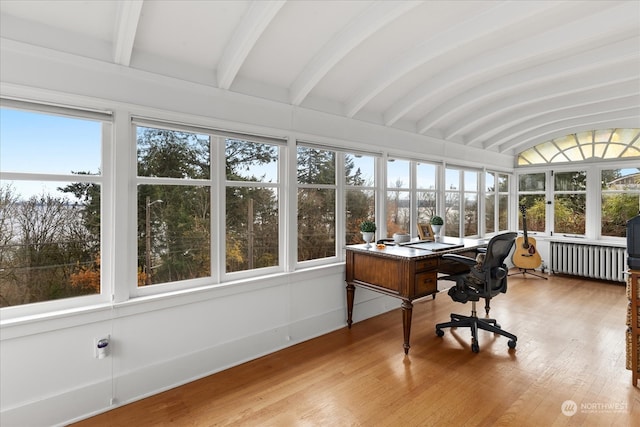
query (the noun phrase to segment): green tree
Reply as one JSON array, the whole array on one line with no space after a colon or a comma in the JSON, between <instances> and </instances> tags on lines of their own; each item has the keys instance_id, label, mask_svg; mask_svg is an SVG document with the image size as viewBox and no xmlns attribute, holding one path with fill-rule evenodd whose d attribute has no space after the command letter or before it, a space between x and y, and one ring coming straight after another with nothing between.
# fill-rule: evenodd
<instances>
[{"instance_id":1,"label":"green tree","mask_svg":"<svg viewBox=\"0 0 640 427\"><path fill-rule=\"evenodd\" d=\"M297 177L300 184L330 185L326 188L303 188L298 191L298 261L335 256L335 198L336 194L335 185L335 153L331 151L321 150L305 147L298 147Z\"/></svg>"},{"instance_id":2,"label":"green tree","mask_svg":"<svg viewBox=\"0 0 640 427\"><path fill-rule=\"evenodd\" d=\"M2 273L0 285L1 302L3 306L24 304L95 293L96 289L86 289L73 286L71 277L74 272L94 261L96 243L82 221L82 206L70 204L68 200L45 193L22 200L4 187L1 199L3 218L6 213L10 224L3 220L2 263Z\"/></svg>"}]
</instances>

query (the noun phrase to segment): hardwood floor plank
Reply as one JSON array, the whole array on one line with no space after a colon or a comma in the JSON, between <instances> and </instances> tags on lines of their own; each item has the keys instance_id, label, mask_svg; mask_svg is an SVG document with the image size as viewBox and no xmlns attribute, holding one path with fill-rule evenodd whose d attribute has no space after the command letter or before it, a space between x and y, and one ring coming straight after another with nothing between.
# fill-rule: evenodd
<instances>
[{"instance_id":1,"label":"hardwood floor plank","mask_svg":"<svg viewBox=\"0 0 640 427\"><path fill-rule=\"evenodd\" d=\"M492 301L491 315L507 330L518 335L517 350L508 350L506 338L484 331L479 333L480 353L471 353L469 330L446 330L443 338L435 336L434 324L448 320L450 312L469 314L470 304L455 303L443 292L435 300L428 298L414 303L411 349L408 357L403 354L401 313L400 309L354 324L351 330L345 328L154 396L79 422L75 426L152 426L175 425L212 426L418 426L441 425L472 426L634 426L640 418L640 390L631 386L631 372L625 369L625 319L627 301L623 285L553 275L547 280L514 276L509 279L509 290ZM563 415L561 404L568 399L576 403L576 413L572 416ZM440 282L444 289L452 284Z\"/></svg>"}]
</instances>

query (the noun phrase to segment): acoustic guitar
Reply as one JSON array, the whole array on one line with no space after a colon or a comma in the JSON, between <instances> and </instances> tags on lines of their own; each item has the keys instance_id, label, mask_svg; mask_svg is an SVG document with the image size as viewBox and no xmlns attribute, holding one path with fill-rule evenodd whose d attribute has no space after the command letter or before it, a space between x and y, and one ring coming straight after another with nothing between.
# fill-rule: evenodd
<instances>
[{"instance_id":1,"label":"acoustic guitar","mask_svg":"<svg viewBox=\"0 0 640 427\"><path fill-rule=\"evenodd\" d=\"M541 256L536 249L536 242L534 238L528 237L526 219L526 207L521 204L520 209L522 214L523 230L523 236L519 236L516 240L515 247L515 251L512 257L512 260L515 266L524 270L532 270L539 267L542 262Z\"/></svg>"}]
</instances>

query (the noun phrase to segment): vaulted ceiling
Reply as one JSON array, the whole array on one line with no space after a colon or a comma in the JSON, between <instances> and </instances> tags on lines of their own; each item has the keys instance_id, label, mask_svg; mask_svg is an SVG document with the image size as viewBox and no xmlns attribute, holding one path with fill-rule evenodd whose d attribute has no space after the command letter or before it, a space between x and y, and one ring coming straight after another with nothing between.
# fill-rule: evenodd
<instances>
[{"instance_id":1,"label":"vaulted ceiling","mask_svg":"<svg viewBox=\"0 0 640 427\"><path fill-rule=\"evenodd\" d=\"M24 1L0 0L1 38L120 65L141 72L150 72L200 84L439 138L452 143L512 154L551 138L592 128L640 127L640 1L309 1L178 1L162 0L104 1Z\"/></svg>"}]
</instances>

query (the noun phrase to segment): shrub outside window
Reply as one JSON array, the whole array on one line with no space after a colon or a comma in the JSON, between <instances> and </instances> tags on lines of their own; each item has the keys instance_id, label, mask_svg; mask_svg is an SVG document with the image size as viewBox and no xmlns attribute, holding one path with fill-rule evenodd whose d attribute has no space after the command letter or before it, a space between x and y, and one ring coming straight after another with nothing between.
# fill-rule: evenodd
<instances>
[{"instance_id":1,"label":"shrub outside window","mask_svg":"<svg viewBox=\"0 0 640 427\"><path fill-rule=\"evenodd\" d=\"M527 230L534 232L545 232L546 228L546 175L544 172L538 173L523 174L519 176L518 187L518 199L519 207L525 209L527 220ZM523 230L522 215L518 214L518 229Z\"/></svg>"},{"instance_id":2,"label":"shrub outside window","mask_svg":"<svg viewBox=\"0 0 640 427\"><path fill-rule=\"evenodd\" d=\"M629 168L627 169L607 169L601 171L601 235L609 237L626 237L626 222L640 212L640 168Z\"/></svg>"},{"instance_id":3,"label":"shrub outside window","mask_svg":"<svg viewBox=\"0 0 640 427\"><path fill-rule=\"evenodd\" d=\"M554 172L554 233L561 233L581 235L585 235L586 219L586 185L587 175L586 171L570 171L566 172Z\"/></svg>"}]
</instances>

